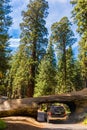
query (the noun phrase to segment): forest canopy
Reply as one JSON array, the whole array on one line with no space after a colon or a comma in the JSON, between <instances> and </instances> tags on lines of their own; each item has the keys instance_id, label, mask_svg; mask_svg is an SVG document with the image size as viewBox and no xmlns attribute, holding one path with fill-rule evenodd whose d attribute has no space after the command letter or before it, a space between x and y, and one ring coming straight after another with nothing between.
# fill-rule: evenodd
<instances>
[{"instance_id":1,"label":"forest canopy","mask_svg":"<svg viewBox=\"0 0 87 130\"><path fill-rule=\"evenodd\" d=\"M22 22L20 22L20 28L21 32L20 37L20 44L15 53L11 53L11 50L9 40L11 38L9 34L9 30L12 23L12 19L10 16L11 11L14 11L10 5L10 0L6 1L7 0L1 0L0 3L0 62L0 95L5 95L11 98L18 98L38 96L55 94L71 92L80 90L87 87L87 16L87 0L71 0L69 4L73 5L71 16L73 20L73 24L71 21L66 15L58 21L52 23L50 30L52 31L48 36L48 29L46 25L48 15L50 14L49 9L49 3L45 0L30 0L27 6L25 11L22 11ZM75 57L73 46L78 41L78 52ZM74 24L77 28L77 33L80 35L78 40L72 28Z\"/></svg>"}]
</instances>

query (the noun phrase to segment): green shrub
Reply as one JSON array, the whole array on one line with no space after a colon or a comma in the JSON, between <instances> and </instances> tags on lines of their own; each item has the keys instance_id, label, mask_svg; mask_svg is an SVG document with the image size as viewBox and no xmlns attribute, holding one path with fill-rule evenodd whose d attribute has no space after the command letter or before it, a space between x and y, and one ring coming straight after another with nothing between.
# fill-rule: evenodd
<instances>
[{"instance_id":1,"label":"green shrub","mask_svg":"<svg viewBox=\"0 0 87 130\"><path fill-rule=\"evenodd\" d=\"M87 120L86 118L83 122L83 124L87 124Z\"/></svg>"},{"instance_id":2,"label":"green shrub","mask_svg":"<svg viewBox=\"0 0 87 130\"><path fill-rule=\"evenodd\" d=\"M2 120L0 118L0 130L4 130L6 127L6 123Z\"/></svg>"},{"instance_id":3,"label":"green shrub","mask_svg":"<svg viewBox=\"0 0 87 130\"><path fill-rule=\"evenodd\" d=\"M87 113L85 113L85 117L82 123L87 125Z\"/></svg>"}]
</instances>

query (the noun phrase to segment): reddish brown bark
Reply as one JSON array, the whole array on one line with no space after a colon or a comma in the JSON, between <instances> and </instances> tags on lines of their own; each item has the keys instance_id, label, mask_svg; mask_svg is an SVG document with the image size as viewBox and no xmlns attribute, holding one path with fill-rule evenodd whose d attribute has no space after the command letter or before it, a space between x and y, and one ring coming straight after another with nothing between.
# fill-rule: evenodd
<instances>
[{"instance_id":1,"label":"reddish brown bark","mask_svg":"<svg viewBox=\"0 0 87 130\"><path fill-rule=\"evenodd\" d=\"M32 60L33 62L30 66L30 71L29 69L30 72L29 73L31 78L29 79L28 84L27 93L27 97L33 97L34 93L35 83L35 79L36 67L36 63L35 65L36 59L36 38L33 43L32 56Z\"/></svg>"}]
</instances>

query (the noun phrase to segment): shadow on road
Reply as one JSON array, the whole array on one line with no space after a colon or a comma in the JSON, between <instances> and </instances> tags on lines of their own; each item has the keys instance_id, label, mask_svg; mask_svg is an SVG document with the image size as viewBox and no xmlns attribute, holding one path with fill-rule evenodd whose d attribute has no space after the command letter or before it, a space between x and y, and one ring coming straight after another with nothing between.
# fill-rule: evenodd
<instances>
[{"instance_id":1,"label":"shadow on road","mask_svg":"<svg viewBox=\"0 0 87 130\"><path fill-rule=\"evenodd\" d=\"M22 123L7 123L7 128L5 130L68 130L64 128L64 129L61 128L42 128L42 127L36 127L36 126L28 125L28 124L22 124ZM69 130L69 129L68 129ZM70 129L71 130L71 129Z\"/></svg>"},{"instance_id":2,"label":"shadow on road","mask_svg":"<svg viewBox=\"0 0 87 130\"><path fill-rule=\"evenodd\" d=\"M4 130L41 130L41 128L27 124L21 123L7 123L7 128ZM43 128L42 127L42 129L43 129Z\"/></svg>"}]
</instances>

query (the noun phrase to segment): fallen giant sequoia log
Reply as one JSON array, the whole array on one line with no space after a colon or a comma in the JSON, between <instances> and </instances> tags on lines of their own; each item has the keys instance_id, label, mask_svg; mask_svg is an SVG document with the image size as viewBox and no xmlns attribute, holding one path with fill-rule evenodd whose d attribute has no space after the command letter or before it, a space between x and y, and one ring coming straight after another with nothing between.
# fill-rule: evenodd
<instances>
[{"instance_id":1,"label":"fallen giant sequoia log","mask_svg":"<svg viewBox=\"0 0 87 130\"><path fill-rule=\"evenodd\" d=\"M37 114L37 106L38 108L37 104L34 103L30 100L33 98L28 99L30 98L26 98L22 99L18 99L8 100L4 102L2 103L4 104L0 104L0 117L13 116L28 116L36 118Z\"/></svg>"},{"instance_id":2,"label":"fallen giant sequoia log","mask_svg":"<svg viewBox=\"0 0 87 130\"><path fill-rule=\"evenodd\" d=\"M38 104L47 103L51 103L56 102L65 104L69 106L71 113L70 118L71 116L71 119L79 121L86 117L87 115L87 89L83 89L82 91L73 92L73 93L64 94L56 95L52 95L40 97L32 98L16 99L12 100L8 100L4 102L2 103L4 104L0 104L0 117L9 116L13 116L13 115L17 116L18 115L27 116L36 117L37 115Z\"/></svg>"}]
</instances>

